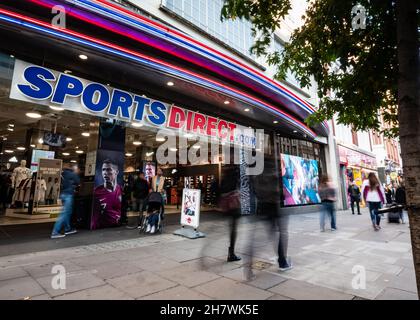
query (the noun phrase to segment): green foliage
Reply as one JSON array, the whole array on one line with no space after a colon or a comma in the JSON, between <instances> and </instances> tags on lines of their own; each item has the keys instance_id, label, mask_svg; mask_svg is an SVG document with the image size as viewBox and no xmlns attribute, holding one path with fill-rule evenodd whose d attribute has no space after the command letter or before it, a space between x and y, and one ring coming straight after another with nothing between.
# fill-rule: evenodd
<instances>
[{"instance_id":1,"label":"green foliage","mask_svg":"<svg viewBox=\"0 0 420 320\"><path fill-rule=\"evenodd\" d=\"M358 1L342 0L312 0L304 16L304 24L293 32L282 53L269 51L269 47L275 30L280 28L280 24L291 8L289 0L256 1L246 0L226 0L222 10L222 18L229 19L243 18L252 22L254 35L259 36L251 49L257 56L265 56L269 64L276 66L276 79L284 79L289 69L304 87L310 86L312 77L316 81L320 105L319 110L304 121L311 125L332 118L336 113L338 122L353 126L355 130L379 129L378 115L382 114L383 118L391 128L386 134L394 135L398 134L397 117L397 47L395 2L379 0L362 0ZM358 4L363 5L367 10L366 29L352 29L352 7Z\"/></svg>"}]
</instances>

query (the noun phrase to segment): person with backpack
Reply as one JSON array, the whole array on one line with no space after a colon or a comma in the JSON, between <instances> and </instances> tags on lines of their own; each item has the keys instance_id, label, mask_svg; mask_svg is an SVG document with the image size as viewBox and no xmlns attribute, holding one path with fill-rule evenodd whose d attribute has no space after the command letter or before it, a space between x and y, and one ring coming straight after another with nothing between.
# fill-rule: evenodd
<instances>
[{"instance_id":1,"label":"person with backpack","mask_svg":"<svg viewBox=\"0 0 420 320\"><path fill-rule=\"evenodd\" d=\"M355 214L354 209L354 204L356 203L358 215L361 215L360 210L360 199L361 193L359 188L355 183L353 180L350 184L350 185L348 188L348 193L350 197L351 207L352 212L353 216Z\"/></svg>"},{"instance_id":2,"label":"person with backpack","mask_svg":"<svg viewBox=\"0 0 420 320\"><path fill-rule=\"evenodd\" d=\"M368 178L363 182L362 191L363 197L365 201L368 205L372 223L374 230L377 231L381 229L380 225L381 217L378 211L385 202L385 194L384 190L375 174L372 171L368 176Z\"/></svg>"}]
</instances>

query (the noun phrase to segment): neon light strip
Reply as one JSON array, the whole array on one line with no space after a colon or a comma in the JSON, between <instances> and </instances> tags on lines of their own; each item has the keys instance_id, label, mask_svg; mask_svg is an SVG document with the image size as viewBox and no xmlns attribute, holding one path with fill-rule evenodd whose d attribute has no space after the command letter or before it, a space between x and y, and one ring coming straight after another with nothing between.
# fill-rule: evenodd
<instances>
[{"instance_id":1,"label":"neon light strip","mask_svg":"<svg viewBox=\"0 0 420 320\"><path fill-rule=\"evenodd\" d=\"M266 81L265 85L269 84L270 86L285 92L295 98L294 101L312 111L312 112L316 110L308 103L289 90L258 71L225 54L214 49L178 31L162 25L161 24L114 4L103 0L88 1L89 2L99 2L105 7L107 7L116 10L136 19L153 26L165 32L165 38L172 33L186 40L185 44L191 47L191 43L194 43L201 47L207 49L205 50L195 47L200 51L207 54L209 50L217 55L211 55L222 62L218 56L220 56L243 68L247 69L249 75L253 76L252 73L257 75ZM65 0L77 4L81 2L86 3L86 0ZM324 127L328 130L328 123L323 122ZM261 83L260 79L254 79L256 80ZM115 11L110 13L116 15Z\"/></svg>"},{"instance_id":2,"label":"neon light strip","mask_svg":"<svg viewBox=\"0 0 420 320\"><path fill-rule=\"evenodd\" d=\"M173 74L214 89L217 91L233 95L241 100L251 104L256 104L265 109L274 113L305 132L314 138L316 134L300 121L288 114L260 100L245 93L230 87L181 68L159 60L106 42L99 39L94 38L69 30L62 30L59 32L48 24L44 22L5 10L0 9L0 14L5 14L6 16L0 15L0 19L21 25L24 27L40 31L46 33L81 44L115 54L141 63L155 69L161 70L166 73ZM18 19L9 18L8 15ZM20 19L24 21L16 20Z\"/></svg>"}]
</instances>

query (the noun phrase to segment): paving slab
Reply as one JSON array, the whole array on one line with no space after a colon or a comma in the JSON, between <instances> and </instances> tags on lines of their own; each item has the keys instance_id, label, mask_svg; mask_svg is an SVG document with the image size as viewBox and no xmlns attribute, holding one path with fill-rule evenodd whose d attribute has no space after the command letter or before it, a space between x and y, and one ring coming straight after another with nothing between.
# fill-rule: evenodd
<instances>
[{"instance_id":1,"label":"paving slab","mask_svg":"<svg viewBox=\"0 0 420 320\"><path fill-rule=\"evenodd\" d=\"M182 286L178 286L165 290L161 291L157 293L142 297L140 300L213 300L207 296L192 289Z\"/></svg>"},{"instance_id":2,"label":"paving slab","mask_svg":"<svg viewBox=\"0 0 420 320\"><path fill-rule=\"evenodd\" d=\"M52 275L36 279L40 284L47 292L51 297L53 297L86 289L103 285L106 283L98 277L97 277L90 272L86 270L77 270L79 271L66 272L66 283L65 289L54 289L52 285L53 278L57 275Z\"/></svg>"},{"instance_id":3,"label":"paving slab","mask_svg":"<svg viewBox=\"0 0 420 320\"><path fill-rule=\"evenodd\" d=\"M134 298L139 298L148 295L177 286L178 284L163 278L151 272L145 271L133 274L115 278L106 281L116 288L126 293L130 296Z\"/></svg>"},{"instance_id":4,"label":"paving slab","mask_svg":"<svg viewBox=\"0 0 420 320\"><path fill-rule=\"evenodd\" d=\"M158 272L157 274L162 277L186 287L190 288L219 278L219 275L210 272L204 271L194 270L187 266L183 266L172 269Z\"/></svg>"},{"instance_id":5,"label":"paving slab","mask_svg":"<svg viewBox=\"0 0 420 320\"><path fill-rule=\"evenodd\" d=\"M392 288L386 288L375 298L378 300L418 300L418 296L415 293L398 289Z\"/></svg>"},{"instance_id":6,"label":"paving slab","mask_svg":"<svg viewBox=\"0 0 420 320\"><path fill-rule=\"evenodd\" d=\"M218 300L264 300L272 296L273 294L269 292L241 283L225 278L220 278L213 281L209 282L205 284L194 287L194 290Z\"/></svg>"},{"instance_id":7,"label":"paving slab","mask_svg":"<svg viewBox=\"0 0 420 320\"><path fill-rule=\"evenodd\" d=\"M112 286L107 284L102 286L86 289L71 293L58 296L53 299L55 300L132 300L134 299L124 292Z\"/></svg>"},{"instance_id":8,"label":"paving slab","mask_svg":"<svg viewBox=\"0 0 420 320\"><path fill-rule=\"evenodd\" d=\"M75 264L70 261L66 260L56 260L56 262L51 262L49 261L44 263L38 264L33 264L25 266L24 268L29 274L31 276L35 279L44 277L48 276L52 276L52 270L54 266L59 265L63 266L65 268L66 272L72 272L82 270L82 267Z\"/></svg>"},{"instance_id":9,"label":"paving slab","mask_svg":"<svg viewBox=\"0 0 420 320\"><path fill-rule=\"evenodd\" d=\"M303 281L291 280L287 280L272 288L268 289L271 292L295 299L300 300L350 300L354 297L351 295L345 294L339 291L334 290L320 286L314 285Z\"/></svg>"},{"instance_id":10,"label":"paving slab","mask_svg":"<svg viewBox=\"0 0 420 320\"><path fill-rule=\"evenodd\" d=\"M45 292L44 289L39 285L37 281L36 281L30 277L22 277L6 280L0 281L0 300L21 300L28 297L38 296L46 293Z\"/></svg>"},{"instance_id":11,"label":"paving slab","mask_svg":"<svg viewBox=\"0 0 420 320\"><path fill-rule=\"evenodd\" d=\"M27 277L28 275L28 273L21 267L0 267L0 281L5 280L23 277Z\"/></svg>"}]
</instances>

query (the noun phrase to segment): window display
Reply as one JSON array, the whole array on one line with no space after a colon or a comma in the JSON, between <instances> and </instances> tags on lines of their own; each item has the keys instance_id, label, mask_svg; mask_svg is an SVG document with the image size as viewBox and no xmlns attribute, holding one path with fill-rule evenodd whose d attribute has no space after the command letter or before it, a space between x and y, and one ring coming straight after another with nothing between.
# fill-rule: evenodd
<instances>
[{"instance_id":1,"label":"window display","mask_svg":"<svg viewBox=\"0 0 420 320\"><path fill-rule=\"evenodd\" d=\"M320 203L321 201L318 192L319 179L318 162L315 160L304 159L300 157L283 154L281 154L281 175L283 186L283 190L284 204L287 206L294 205L311 204Z\"/></svg>"}]
</instances>

